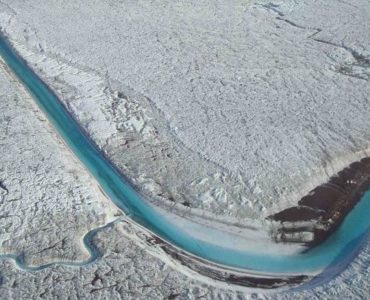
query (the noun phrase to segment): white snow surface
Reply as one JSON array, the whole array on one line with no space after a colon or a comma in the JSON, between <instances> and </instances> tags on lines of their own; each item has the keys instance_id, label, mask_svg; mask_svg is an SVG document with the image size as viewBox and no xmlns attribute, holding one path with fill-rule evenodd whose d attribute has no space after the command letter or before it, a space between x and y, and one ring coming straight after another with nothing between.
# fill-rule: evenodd
<instances>
[{"instance_id":1,"label":"white snow surface","mask_svg":"<svg viewBox=\"0 0 370 300\"><path fill-rule=\"evenodd\" d=\"M4 1L1 26L15 44L31 53L27 60L64 100L76 117L114 161L151 199L162 198L224 216L261 218L273 211L292 205L301 196L352 161L368 155L369 139L369 79L370 7L368 1L358 0L348 3L341 1L278 1L274 2L228 1L162 1L158 2L106 1L30 1L27 6L21 1Z\"/></svg>"},{"instance_id":2,"label":"white snow surface","mask_svg":"<svg viewBox=\"0 0 370 300\"><path fill-rule=\"evenodd\" d=\"M293 204L304 194L350 162L369 155L370 2L365 0L343 1L204 1L47 1L0 0L0 26L20 53L57 94L94 140L152 201L184 203L193 207L190 211L179 206L188 219L216 214L228 220L243 222L246 216L261 219L270 212ZM115 219L116 209L101 196L88 175L58 139L26 94L9 85L9 79L0 71L1 119L1 154L0 179L5 189L0 187L0 200L2 212L1 253L23 254L26 264L37 265L55 261L86 261L88 254L80 241L87 231ZM369 246L365 248L345 272L330 282L314 289L275 295L241 293L203 284L174 270L176 263L165 262L148 254L157 251L139 243L142 232L118 221L97 234L94 241L103 255L97 263L82 267L71 267L58 264L35 273L18 270L11 260L0 260L1 297L23 299L41 297L162 299L177 294L180 299L195 299L203 296L207 299L316 299L331 298L364 299L369 291Z\"/></svg>"}]
</instances>

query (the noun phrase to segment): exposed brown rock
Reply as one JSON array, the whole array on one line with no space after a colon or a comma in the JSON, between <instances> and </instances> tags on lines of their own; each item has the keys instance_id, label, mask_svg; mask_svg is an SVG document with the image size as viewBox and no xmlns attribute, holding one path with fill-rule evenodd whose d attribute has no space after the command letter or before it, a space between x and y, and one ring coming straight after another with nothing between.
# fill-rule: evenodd
<instances>
[{"instance_id":1,"label":"exposed brown rock","mask_svg":"<svg viewBox=\"0 0 370 300\"><path fill-rule=\"evenodd\" d=\"M345 168L336 175L330 178L328 182L317 187L299 201L297 206L289 208L268 217L268 219L275 221L280 222L280 227L272 233L273 239L278 242L292 242L303 243L309 247L315 246L322 242L334 232L344 219L349 212L358 202L362 197L364 193L370 186L370 158L365 158L357 162L352 163L349 167Z\"/></svg>"}]
</instances>

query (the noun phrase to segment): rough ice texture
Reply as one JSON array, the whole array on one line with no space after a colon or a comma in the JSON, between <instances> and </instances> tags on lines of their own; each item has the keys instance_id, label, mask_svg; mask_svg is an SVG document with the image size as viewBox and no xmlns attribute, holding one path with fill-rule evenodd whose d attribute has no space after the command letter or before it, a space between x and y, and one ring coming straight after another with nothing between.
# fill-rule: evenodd
<instances>
[{"instance_id":1,"label":"rough ice texture","mask_svg":"<svg viewBox=\"0 0 370 300\"><path fill-rule=\"evenodd\" d=\"M155 258L147 252L159 252L152 246L145 244L145 235L137 228L124 221L120 222L115 216L118 212L99 192L90 177L66 148L28 94L24 90L7 72L1 64L0 77L1 141L2 165L0 171L0 204L1 214L0 223L2 230L0 234L0 291L3 298L16 299L67 297L71 298L92 297L101 297L130 299L163 299L180 296L185 299L204 296L210 299L217 295L224 297L233 297L239 293L213 287L185 276L171 267L161 259ZM99 259L88 265L83 264L89 260L89 254L81 240L87 232L112 220L116 220L111 226L103 229L94 236L92 242L99 252ZM21 267L37 267L53 263L50 267L32 272L17 268L13 260L3 256L10 254L21 258ZM65 263L78 263L82 266L64 266Z\"/></svg>"},{"instance_id":2,"label":"rough ice texture","mask_svg":"<svg viewBox=\"0 0 370 300\"><path fill-rule=\"evenodd\" d=\"M369 88L369 21L370 9L367 1L357 0L350 5L339 1L307 1L300 3L289 1L280 2L212 1L193 2L163 1L159 4L150 2L84 1L65 2L55 1L34 1L26 7L19 1L5 1L2 25L11 38L32 53L27 59L64 100L78 119L112 158L152 198L159 197L196 208L205 209L220 215L261 217L276 209L286 207L350 162L367 155L369 136L368 100Z\"/></svg>"},{"instance_id":3,"label":"rough ice texture","mask_svg":"<svg viewBox=\"0 0 370 300\"><path fill-rule=\"evenodd\" d=\"M369 104L370 6L367 0L344 1L283 1L254 3L247 1L163 1L159 4L147 1L37 1L1 0L0 5L0 25L20 52L57 94L97 143L128 176L152 199L169 200L222 215L260 217L295 203L302 195L353 161L368 155L369 131ZM10 262L2 262L2 295L27 298L34 292L51 296L69 292L72 297L96 295L138 298L137 289L142 298L162 298L178 292L183 298L194 298L208 292L207 297L237 298L238 294L207 287L191 286L188 279L171 270L164 272L166 265L137 249L136 245L107 229L110 237L99 234L96 241L102 245L103 258L96 264L83 268L58 266L35 273L26 273L13 268ZM277 297L314 298L344 296L348 298L365 297L369 287L369 250L368 246L346 272L327 285L297 294L281 295ZM72 246L68 246L67 257L85 257ZM94 273L106 269L101 279L94 280ZM5 189L1 188L1 197L8 197ZM47 229L55 232L58 226ZM31 161L26 158L23 166ZM29 189L38 188L30 184Z\"/></svg>"},{"instance_id":4,"label":"rough ice texture","mask_svg":"<svg viewBox=\"0 0 370 300\"><path fill-rule=\"evenodd\" d=\"M252 299L269 299L273 300L296 299L364 299L368 296L370 271L369 266L370 248L369 244L344 273L329 283L322 286L301 291L274 295L270 295L259 292L248 293L215 287L195 281L173 270L166 264L148 254L147 249L142 249L127 236L136 235L140 236L140 232L136 231L125 223L116 223L98 232L93 241L102 255L101 259L91 265L80 267L55 266L36 272L25 272L16 268L10 261L0 261L0 275L2 279L0 290L2 297L9 299L27 299L40 297L45 299L62 298L79 299L83 298L94 299L231 299L235 300Z\"/></svg>"},{"instance_id":5,"label":"rough ice texture","mask_svg":"<svg viewBox=\"0 0 370 300\"><path fill-rule=\"evenodd\" d=\"M32 100L20 86L17 91L17 84L5 73L2 65L0 65L0 149L1 156L0 179L0 255L18 255L27 266L38 266L56 261L81 262L88 260L90 255L81 242L87 232L110 221L118 210L101 193L88 174L62 142L58 139L43 115L38 110Z\"/></svg>"}]
</instances>

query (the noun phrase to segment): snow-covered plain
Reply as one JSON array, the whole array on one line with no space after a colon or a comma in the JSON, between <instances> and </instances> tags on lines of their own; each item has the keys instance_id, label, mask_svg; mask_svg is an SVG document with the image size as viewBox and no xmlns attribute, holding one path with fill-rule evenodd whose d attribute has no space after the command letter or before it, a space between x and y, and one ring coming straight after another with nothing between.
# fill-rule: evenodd
<instances>
[{"instance_id":1,"label":"snow-covered plain","mask_svg":"<svg viewBox=\"0 0 370 300\"><path fill-rule=\"evenodd\" d=\"M111 158L153 198L162 198L225 216L260 217L296 202L298 198L352 161L367 155L369 140L368 96L369 90L369 10L368 1L356 0L351 5L337 1L286 1L273 3L241 1L162 2L74 1L32 1L26 6L20 1L4 1L1 25L10 38L31 52L27 59L64 100L79 120Z\"/></svg>"},{"instance_id":2,"label":"snow-covered plain","mask_svg":"<svg viewBox=\"0 0 370 300\"><path fill-rule=\"evenodd\" d=\"M0 25L18 51L53 89L98 144L152 201L164 207L171 203L178 203L179 212L214 215L225 220L242 223L249 217L260 219L272 212L294 204L300 197L351 162L368 155L369 133L370 21L370 6L368 1L283 1L254 3L249 1L163 1L159 3L122 1L31 1L25 5L23 1L4 1L0 2ZM17 272L6 262L2 263L11 277L4 276L4 289L9 293L11 284L5 278L33 278L35 286L56 276L73 278L74 295L89 293L87 288L78 293L81 285L89 286L88 279L110 262L105 258L87 269L71 269L61 266L41 271L37 275ZM367 249L345 274L328 285L296 296L334 295L339 291L359 298L363 295L357 286L368 284L368 253ZM130 285L130 280L117 281L117 277L126 272L120 269L113 272L112 279L90 280L90 287L99 284L98 292L108 295L139 296L132 291L139 286L117 288L122 285ZM192 298L205 289L209 298L219 293L223 297L237 297L237 294L206 287L192 289L188 279L176 272L175 279L168 284L184 298ZM144 267L134 259L133 267L145 287L154 285L155 277L147 273L164 264L141 252ZM125 243L114 234L106 237L104 232L98 235L99 243ZM143 297L164 296L160 283L159 288L139 292ZM122 264L116 264L125 269L125 252L120 247ZM76 250L71 250L65 257L79 257ZM87 272L79 280L72 274ZM33 288L19 291L25 297ZM104 257L114 252L106 247ZM95 195L87 184L83 183L86 190ZM106 221L89 224L92 228ZM21 165L27 165L27 157ZM355 270L356 276L349 275Z\"/></svg>"}]
</instances>

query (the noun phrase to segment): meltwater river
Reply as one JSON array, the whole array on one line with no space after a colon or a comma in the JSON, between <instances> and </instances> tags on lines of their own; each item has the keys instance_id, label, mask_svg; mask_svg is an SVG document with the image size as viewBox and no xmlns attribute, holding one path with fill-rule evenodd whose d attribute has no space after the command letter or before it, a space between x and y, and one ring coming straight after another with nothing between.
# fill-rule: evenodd
<instances>
[{"instance_id":1,"label":"meltwater river","mask_svg":"<svg viewBox=\"0 0 370 300\"><path fill-rule=\"evenodd\" d=\"M119 173L101 153L83 132L78 124L71 116L56 96L28 66L24 60L16 54L4 37L0 33L0 55L10 69L29 92L63 139L83 164L95 178L108 197L133 220L159 236L175 246L198 257L224 266L269 274L301 274L341 268L351 260L358 252L362 244L367 241L370 224L370 191L364 194L361 200L348 215L332 236L320 245L302 254L286 255L279 253L275 255L252 252L247 249L243 251L235 249L224 241L218 241L214 244L197 239L163 216L152 206L144 201L134 189Z\"/></svg>"}]
</instances>

